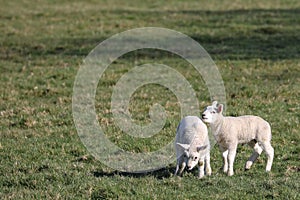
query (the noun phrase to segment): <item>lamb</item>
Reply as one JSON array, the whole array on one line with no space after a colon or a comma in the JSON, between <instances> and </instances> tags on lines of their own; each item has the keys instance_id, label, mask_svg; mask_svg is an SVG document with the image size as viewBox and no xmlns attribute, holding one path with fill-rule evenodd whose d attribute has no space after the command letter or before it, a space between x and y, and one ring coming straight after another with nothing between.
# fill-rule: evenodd
<instances>
[{"instance_id":1,"label":"lamb","mask_svg":"<svg viewBox=\"0 0 300 200\"><path fill-rule=\"evenodd\" d=\"M175 143L177 162L175 174L176 176L179 170L180 177L187 164L188 169L191 170L198 164L199 173L197 178L203 178L206 172L207 175L211 175L210 158L210 144L209 140L207 127L198 116L188 116L183 118L177 128ZM205 172L203 171L205 167Z\"/></svg>"},{"instance_id":2,"label":"lamb","mask_svg":"<svg viewBox=\"0 0 300 200\"><path fill-rule=\"evenodd\" d=\"M254 150L253 154L251 155L246 163L245 168L246 170L250 169L252 165L262 152L264 149L267 156L266 172L269 172L271 170L274 154L274 150L271 144L271 128L268 122L261 118L257 116L248 115L244 116L234 117L224 117L222 114L223 109L223 105L218 103L217 101L214 101L211 106L208 106L203 113L202 116L203 121L210 124L213 135L217 142L222 153L223 159L223 171L229 175L227 176L232 176L234 174L233 167L234 160L236 155L237 145L245 143L249 144Z\"/></svg>"}]
</instances>

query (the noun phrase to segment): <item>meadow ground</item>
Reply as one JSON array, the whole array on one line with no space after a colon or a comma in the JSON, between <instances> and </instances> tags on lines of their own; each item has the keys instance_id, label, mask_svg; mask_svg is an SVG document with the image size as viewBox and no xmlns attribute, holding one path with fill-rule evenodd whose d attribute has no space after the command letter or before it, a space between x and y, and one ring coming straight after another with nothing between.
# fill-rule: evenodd
<instances>
[{"instance_id":1,"label":"meadow ground","mask_svg":"<svg viewBox=\"0 0 300 200\"><path fill-rule=\"evenodd\" d=\"M1 1L0 14L0 143L0 199L182 199L262 199L266 198L299 199L300 163L299 129L300 109L300 3L296 0L281 1L277 0L257 1L176 1L123 1L119 0L105 1ZM87 55L97 44L115 34L129 29L149 26L169 28L183 33L193 38L205 48L217 65L225 85L227 102L227 115L237 115L250 114L259 115L271 123L273 136L272 143L275 149L275 156L272 171L265 174L266 157L263 153L251 170L245 172L243 168L246 160L251 153L251 149L246 146L239 146L235 166L235 175L229 178L219 170L222 164L221 156L216 145L211 152L213 175L198 181L196 171L186 172L182 178L173 176L175 162L159 170L142 174L135 174L119 172L106 166L92 156L82 143L77 133L72 116L72 102L73 86L77 71ZM123 133L115 124L110 109L110 101L113 88L120 77L135 66L147 63L159 62L172 67L182 74L193 87L199 100L199 111L210 103L210 96L204 82L194 69L180 58L170 53L156 50L139 50L127 54L115 61L105 72L98 84L95 105L99 121L108 138L121 148L131 152L147 152L159 149L174 138L177 125L180 119L180 105L172 92L161 86L153 84L139 88L133 95L130 102L130 110L135 121L146 125L149 121L149 105L159 103L165 107L167 118L165 126L159 134L147 139L135 138Z\"/></svg>"}]
</instances>

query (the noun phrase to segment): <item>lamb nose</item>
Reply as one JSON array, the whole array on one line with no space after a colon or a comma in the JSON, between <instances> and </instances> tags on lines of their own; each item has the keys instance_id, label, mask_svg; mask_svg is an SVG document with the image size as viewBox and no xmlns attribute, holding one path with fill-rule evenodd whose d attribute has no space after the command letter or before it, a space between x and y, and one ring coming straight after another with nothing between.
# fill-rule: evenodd
<instances>
[{"instance_id":1,"label":"lamb nose","mask_svg":"<svg viewBox=\"0 0 300 200\"><path fill-rule=\"evenodd\" d=\"M206 117L205 116L205 114L202 114L202 118Z\"/></svg>"}]
</instances>

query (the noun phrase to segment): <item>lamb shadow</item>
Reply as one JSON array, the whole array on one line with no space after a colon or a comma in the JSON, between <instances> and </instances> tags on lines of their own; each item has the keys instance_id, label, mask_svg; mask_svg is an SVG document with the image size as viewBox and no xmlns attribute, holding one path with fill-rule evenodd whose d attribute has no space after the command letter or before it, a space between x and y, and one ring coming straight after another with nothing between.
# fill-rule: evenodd
<instances>
[{"instance_id":1,"label":"lamb shadow","mask_svg":"<svg viewBox=\"0 0 300 200\"><path fill-rule=\"evenodd\" d=\"M101 177L112 177L117 175L127 177L139 178L142 177L152 176L158 179L170 178L174 172L175 171L175 167L166 167L154 171L148 172L135 173L129 172L123 172L115 170L116 171L110 172L100 171L96 171L90 172L94 175L93 176L98 178Z\"/></svg>"}]
</instances>

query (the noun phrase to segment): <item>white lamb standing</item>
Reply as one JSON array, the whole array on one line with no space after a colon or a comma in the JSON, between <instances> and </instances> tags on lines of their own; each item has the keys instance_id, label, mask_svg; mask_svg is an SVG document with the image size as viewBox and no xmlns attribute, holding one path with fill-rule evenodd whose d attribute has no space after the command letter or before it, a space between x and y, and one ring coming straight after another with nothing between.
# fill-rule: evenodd
<instances>
[{"instance_id":1,"label":"white lamb standing","mask_svg":"<svg viewBox=\"0 0 300 200\"><path fill-rule=\"evenodd\" d=\"M177 164L175 174L176 176L179 170L180 177L186 165L190 171L198 164L199 172L198 178L203 178L205 173L204 172L204 165L205 167L205 171L207 175L211 175L210 158L210 144L209 140L207 127L198 116L188 116L183 118L177 128L175 143L176 154L177 158Z\"/></svg>"},{"instance_id":2,"label":"white lamb standing","mask_svg":"<svg viewBox=\"0 0 300 200\"><path fill-rule=\"evenodd\" d=\"M250 169L254 162L262 152L264 149L267 156L267 161L266 170L268 173L271 169L272 164L274 155L274 150L271 144L271 128L268 122L261 118L257 116L253 116L249 115L236 117L224 117L222 114L223 109L223 105L218 103L217 101L214 101L211 106L208 106L202 115L203 122L209 123L213 134L217 142L222 153L223 159L223 171L230 176L234 175L233 166L234 160L236 155L237 145L243 143L248 143L254 150L253 154L250 157L246 163L245 168L246 170Z\"/></svg>"}]
</instances>

